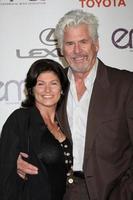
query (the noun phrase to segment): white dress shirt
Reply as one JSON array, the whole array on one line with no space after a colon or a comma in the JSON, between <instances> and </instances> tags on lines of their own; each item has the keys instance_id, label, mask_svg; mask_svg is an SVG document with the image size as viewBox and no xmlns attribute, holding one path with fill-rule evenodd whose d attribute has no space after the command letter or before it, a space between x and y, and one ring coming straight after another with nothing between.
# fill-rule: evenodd
<instances>
[{"instance_id":1,"label":"white dress shirt","mask_svg":"<svg viewBox=\"0 0 133 200\"><path fill-rule=\"evenodd\" d=\"M83 169L84 150L85 148L85 138L86 134L87 118L90 101L91 96L94 83L96 77L98 62L98 60L96 60L96 62L89 74L86 78L85 81L86 90L80 100L78 100L76 89L76 87L73 74L72 73L71 68L69 68L68 73L68 78L70 82L70 89L68 95L67 108L67 112L70 129L72 134L73 148L73 155L74 159L73 164L73 170L76 171L82 171Z\"/></svg>"}]
</instances>

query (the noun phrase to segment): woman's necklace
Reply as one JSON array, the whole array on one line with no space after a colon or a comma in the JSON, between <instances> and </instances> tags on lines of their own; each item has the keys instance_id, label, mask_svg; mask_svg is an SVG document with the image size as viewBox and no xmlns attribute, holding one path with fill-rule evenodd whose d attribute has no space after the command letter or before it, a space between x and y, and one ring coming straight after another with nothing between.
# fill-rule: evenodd
<instances>
[{"instance_id":1,"label":"woman's necklace","mask_svg":"<svg viewBox=\"0 0 133 200\"><path fill-rule=\"evenodd\" d=\"M51 120L45 120L45 123L47 127L52 134L59 142L63 142L66 138L66 137L61 130L59 126L57 121L52 122Z\"/></svg>"}]
</instances>

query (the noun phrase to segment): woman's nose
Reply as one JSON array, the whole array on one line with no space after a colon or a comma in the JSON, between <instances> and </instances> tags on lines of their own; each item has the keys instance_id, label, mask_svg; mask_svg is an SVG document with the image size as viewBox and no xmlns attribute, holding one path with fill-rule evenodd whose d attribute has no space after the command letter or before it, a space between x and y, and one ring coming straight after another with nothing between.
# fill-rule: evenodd
<instances>
[{"instance_id":1,"label":"woman's nose","mask_svg":"<svg viewBox=\"0 0 133 200\"><path fill-rule=\"evenodd\" d=\"M48 85L45 85L45 90L46 92L50 92L51 90L51 89L50 85L46 84Z\"/></svg>"}]
</instances>

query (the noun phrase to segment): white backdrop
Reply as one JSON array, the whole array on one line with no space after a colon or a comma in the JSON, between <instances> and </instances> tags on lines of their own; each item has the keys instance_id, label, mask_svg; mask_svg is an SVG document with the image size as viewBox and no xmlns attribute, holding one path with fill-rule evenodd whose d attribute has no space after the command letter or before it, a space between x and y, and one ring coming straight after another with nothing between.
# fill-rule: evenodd
<instances>
[{"instance_id":1,"label":"white backdrop","mask_svg":"<svg viewBox=\"0 0 133 200\"><path fill-rule=\"evenodd\" d=\"M58 61L58 59L53 38L53 32L56 24L60 17L61 17L69 10L78 8L89 12L93 12L99 19L99 25L100 23L99 31L100 47L99 58L101 58L103 62L117 68L133 71L133 0L0 0L0 47L1 45L0 52L0 131L5 121L11 112L20 106L20 103L24 97L23 92L23 81L30 66L34 61L40 58L51 58Z\"/></svg>"}]
</instances>

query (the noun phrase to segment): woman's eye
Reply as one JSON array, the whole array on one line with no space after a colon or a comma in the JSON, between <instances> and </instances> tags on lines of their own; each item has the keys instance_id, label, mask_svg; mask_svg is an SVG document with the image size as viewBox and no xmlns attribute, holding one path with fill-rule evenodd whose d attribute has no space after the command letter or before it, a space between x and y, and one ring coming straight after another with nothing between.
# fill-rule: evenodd
<instances>
[{"instance_id":1,"label":"woman's eye","mask_svg":"<svg viewBox=\"0 0 133 200\"><path fill-rule=\"evenodd\" d=\"M52 85L58 85L58 83L56 82L52 82Z\"/></svg>"},{"instance_id":2,"label":"woman's eye","mask_svg":"<svg viewBox=\"0 0 133 200\"><path fill-rule=\"evenodd\" d=\"M55 88L60 88L60 86L59 82L52 82L51 85L51 87L57 89Z\"/></svg>"},{"instance_id":3,"label":"woman's eye","mask_svg":"<svg viewBox=\"0 0 133 200\"><path fill-rule=\"evenodd\" d=\"M39 83L38 81L37 86L43 86L44 84L40 82Z\"/></svg>"}]
</instances>

